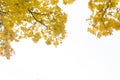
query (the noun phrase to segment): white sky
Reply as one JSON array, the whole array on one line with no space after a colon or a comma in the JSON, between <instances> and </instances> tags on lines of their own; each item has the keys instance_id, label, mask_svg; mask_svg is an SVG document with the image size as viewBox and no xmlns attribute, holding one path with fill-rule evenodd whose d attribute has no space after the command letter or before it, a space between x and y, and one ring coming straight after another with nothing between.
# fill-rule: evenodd
<instances>
[{"instance_id":1,"label":"white sky","mask_svg":"<svg viewBox=\"0 0 120 80\"><path fill-rule=\"evenodd\" d=\"M63 41L63 43L56 48L52 46L47 46L42 39L38 44L34 44L32 41L28 40L22 40L21 42L12 44L14 49L15 49L16 53L10 60L6 60L5 58L0 57L0 80L120 80L120 53L120 32L116 32L112 35L114 36L104 37L98 40L96 37L89 33L87 31L88 24L85 20L89 17L90 11L88 10L87 3L88 0L78 0L72 5L66 6L62 6L66 12L67 12L69 17L68 20L69 20L67 24L66 23L66 28L68 33L68 37Z\"/></svg>"}]
</instances>

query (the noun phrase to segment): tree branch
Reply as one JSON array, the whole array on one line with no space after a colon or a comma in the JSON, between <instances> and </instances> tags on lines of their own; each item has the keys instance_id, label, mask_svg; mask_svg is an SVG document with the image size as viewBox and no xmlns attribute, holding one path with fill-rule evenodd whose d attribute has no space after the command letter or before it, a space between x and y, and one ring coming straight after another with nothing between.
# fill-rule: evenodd
<instances>
[{"instance_id":1,"label":"tree branch","mask_svg":"<svg viewBox=\"0 0 120 80\"><path fill-rule=\"evenodd\" d=\"M29 12L36 21L40 23L44 26L47 27L44 23L38 20L37 20L32 11L28 9Z\"/></svg>"}]
</instances>

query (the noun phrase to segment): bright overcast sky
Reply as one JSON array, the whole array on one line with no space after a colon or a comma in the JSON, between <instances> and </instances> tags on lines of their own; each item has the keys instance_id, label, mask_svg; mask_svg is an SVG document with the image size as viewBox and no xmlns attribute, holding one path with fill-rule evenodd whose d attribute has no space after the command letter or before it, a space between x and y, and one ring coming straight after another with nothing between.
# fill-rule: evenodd
<instances>
[{"instance_id":1,"label":"bright overcast sky","mask_svg":"<svg viewBox=\"0 0 120 80\"><path fill-rule=\"evenodd\" d=\"M63 41L63 43L56 48L52 46L47 46L42 39L38 44L34 44L31 40L22 40L21 42L17 43L13 43L12 45L15 50L16 54L9 60L7 60L4 58L0 57L0 80L120 80L120 32L116 32L112 35L114 36L104 37L98 40L96 37L89 33L87 31L88 24L85 20L89 17L90 12L88 9L88 5L87 7L88 0L77 0L73 5L67 6L61 6L63 7L65 12L68 13L68 21L66 25L66 29L68 33L68 34L67 38Z\"/></svg>"}]
</instances>

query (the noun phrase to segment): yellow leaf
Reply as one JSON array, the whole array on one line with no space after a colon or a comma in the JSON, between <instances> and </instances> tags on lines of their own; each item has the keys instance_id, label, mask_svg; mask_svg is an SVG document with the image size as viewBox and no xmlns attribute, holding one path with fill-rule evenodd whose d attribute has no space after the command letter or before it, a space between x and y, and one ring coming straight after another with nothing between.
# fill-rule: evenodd
<instances>
[{"instance_id":1,"label":"yellow leaf","mask_svg":"<svg viewBox=\"0 0 120 80\"><path fill-rule=\"evenodd\" d=\"M57 4L59 0L51 0L51 3L52 5Z\"/></svg>"},{"instance_id":2,"label":"yellow leaf","mask_svg":"<svg viewBox=\"0 0 120 80\"><path fill-rule=\"evenodd\" d=\"M63 0L63 3L66 4L71 4L76 0Z\"/></svg>"},{"instance_id":3,"label":"yellow leaf","mask_svg":"<svg viewBox=\"0 0 120 80\"><path fill-rule=\"evenodd\" d=\"M96 35L96 30L94 29L88 28L88 32L92 33L92 34Z\"/></svg>"}]
</instances>

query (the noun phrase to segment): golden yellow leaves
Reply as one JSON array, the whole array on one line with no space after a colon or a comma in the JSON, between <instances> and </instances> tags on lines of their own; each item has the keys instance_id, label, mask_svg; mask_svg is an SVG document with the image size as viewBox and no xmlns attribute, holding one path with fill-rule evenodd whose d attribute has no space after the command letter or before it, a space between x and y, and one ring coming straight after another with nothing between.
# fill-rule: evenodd
<instances>
[{"instance_id":1,"label":"golden yellow leaves","mask_svg":"<svg viewBox=\"0 0 120 80\"><path fill-rule=\"evenodd\" d=\"M88 28L88 32L90 32L95 35L96 35L96 30L94 29Z\"/></svg>"},{"instance_id":2,"label":"golden yellow leaves","mask_svg":"<svg viewBox=\"0 0 120 80\"><path fill-rule=\"evenodd\" d=\"M46 4L44 5L50 4L55 5L60 1L58 0L39 0L40 2ZM62 3L66 5L67 4L71 4L76 0L61 0L64 2Z\"/></svg>"},{"instance_id":3,"label":"golden yellow leaves","mask_svg":"<svg viewBox=\"0 0 120 80\"><path fill-rule=\"evenodd\" d=\"M33 42L37 43L39 40L40 38L41 40L41 36L39 32L36 32L33 36L32 38Z\"/></svg>"},{"instance_id":4,"label":"golden yellow leaves","mask_svg":"<svg viewBox=\"0 0 120 80\"><path fill-rule=\"evenodd\" d=\"M10 42L15 41L19 41L19 40L24 38L28 38L32 39L32 41L36 43L42 38L44 39L46 44L48 45L52 44L56 46L61 43L64 38L65 38L66 34L65 28L65 24L67 21L67 14L63 12L61 8L57 5L59 1L60 0L1 0L0 3L0 20L2 21L0 24L0 30L1 30L0 35L0 56L5 56L6 58L10 58L10 57L13 53L12 54L13 50L10 45ZM63 3L66 4L70 4L74 2L74 0L63 0ZM2 30L2 29L3 28L5 29Z\"/></svg>"},{"instance_id":5,"label":"golden yellow leaves","mask_svg":"<svg viewBox=\"0 0 120 80\"><path fill-rule=\"evenodd\" d=\"M63 3L66 4L71 4L76 0L63 0Z\"/></svg>"},{"instance_id":6,"label":"golden yellow leaves","mask_svg":"<svg viewBox=\"0 0 120 80\"><path fill-rule=\"evenodd\" d=\"M118 4L119 0L111 0L111 6L114 7Z\"/></svg>"},{"instance_id":7,"label":"golden yellow leaves","mask_svg":"<svg viewBox=\"0 0 120 80\"><path fill-rule=\"evenodd\" d=\"M119 13L119 8L116 8L117 4L118 4L119 0L103 0L105 1L101 0L99 0L93 1L95 0L90 0L89 3L89 7L92 12L92 14L89 19L88 21L89 21L90 28L89 26L88 31L89 32L95 35L99 38L103 36L113 35L112 34L112 33L114 29L116 30L120 30L120 21L119 16L120 18Z\"/></svg>"},{"instance_id":8,"label":"golden yellow leaves","mask_svg":"<svg viewBox=\"0 0 120 80\"><path fill-rule=\"evenodd\" d=\"M96 2L104 2L106 0L96 0Z\"/></svg>"},{"instance_id":9,"label":"golden yellow leaves","mask_svg":"<svg viewBox=\"0 0 120 80\"><path fill-rule=\"evenodd\" d=\"M47 39L46 42L47 45L51 45L52 41L52 38L51 37Z\"/></svg>"},{"instance_id":10,"label":"golden yellow leaves","mask_svg":"<svg viewBox=\"0 0 120 80\"><path fill-rule=\"evenodd\" d=\"M58 0L52 0L50 1L52 5L54 5L58 3L60 1Z\"/></svg>"},{"instance_id":11,"label":"golden yellow leaves","mask_svg":"<svg viewBox=\"0 0 120 80\"><path fill-rule=\"evenodd\" d=\"M32 39L32 41L36 43L41 39L43 38L44 39L46 44L49 45L54 44L52 45L58 46L66 36L65 24L67 21L67 14L63 12L63 10L57 5L59 2L59 0L1 0L0 3L0 20L2 21L0 25L4 28L0 33L0 55L9 58L13 53L12 54L13 51L10 45L10 42L14 41L18 41L23 38L28 38ZM92 12L92 14L89 19L90 27L88 28L88 32L92 32L91 33L99 38L103 36L107 36L112 34L113 30L120 30L120 9L116 7L119 1L120 0L90 0L89 3L89 7ZM62 0L64 5L73 3L76 0Z\"/></svg>"},{"instance_id":12,"label":"golden yellow leaves","mask_svg":"<svg viewBox=\"0 0 120 80\"><path fill-rule=\"evenodd\" d=\"M4 40L0 40L0 55L3 56L4 56L8 59L10 59L10 57L14 54L15 54L13 49L11 47L8 41Z\"/></svg>"}]
</instances>

